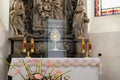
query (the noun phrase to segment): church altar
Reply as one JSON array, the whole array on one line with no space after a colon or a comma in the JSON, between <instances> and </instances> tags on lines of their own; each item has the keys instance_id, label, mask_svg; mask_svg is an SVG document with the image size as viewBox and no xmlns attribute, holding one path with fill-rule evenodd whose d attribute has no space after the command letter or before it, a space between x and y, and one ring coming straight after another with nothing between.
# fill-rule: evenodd
<instances>
[{"instance_id":1,"label":"church altar","mask_svg":"<svg viewBox=\"0 0 120 80\"><path fill-rule=\"evenodd\" d=\"M72 71L62 76L62 80L66 80L67 79L63 79L66 77L70 78L68 80L98 80L99 76L99 72L101 71L101 62L99 58L42 58L42 68L45 68L49 66L46 64L48 60L51 61L54 67L55 68L57 69L58 68L63 72L69 70L70 70ZM12 58L12 60L10 64L16 68L16 69L20 70L20 73L26 76L27 72L26 72L24 64L22 60L24 60L24 62L29 64L29 66L33 66L29 69L32 69L34 72L36 68L35 65L38 65L39 62L34 62L41 59L39 58ZM8 75L12 77L12 80L23 80L21 76L19 75L20 74L16 75L16 70L12 67L10 66L8 73Z\"/></svg>"}]
</instances>

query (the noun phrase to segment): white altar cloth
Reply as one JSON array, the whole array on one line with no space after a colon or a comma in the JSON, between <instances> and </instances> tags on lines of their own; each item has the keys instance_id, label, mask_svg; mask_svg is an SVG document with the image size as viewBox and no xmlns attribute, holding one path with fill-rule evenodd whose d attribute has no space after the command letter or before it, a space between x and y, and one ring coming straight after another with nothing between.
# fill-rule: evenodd
<instances>
[{"instance_id":1,"label":"white altar cloth","mask_svg":"<svg viewBox=\"0 0 120 80\"><path fill-rule=\"evenodd\" d=\"M64 79L65 76L69 76L69 80L98 80L99 76L99 72L101 69L101 63L99 58L42 58L42 64L43 68L44 68L48 67L47 63L46 65L47 61L51 61L51 62L57 70L58 67L62 72L64 72L70 70L72 71L62 76L63 79L61 80L65 80ZM24 60L25 63L30 64L28 65L34 67L34 68L30 68L33 69L34 69L36 68L33 66L40 64L38 63L40 62L34 62L40 60L40 58L12 58L11 65L15 67L16 69L20 70L20 73L24 75L25 77L27 73L26 71L22 60ZM10 67L8 72L8 76L9 75L13 77L13 80L23 80L21 76L18 74L16 75L17 72L16 71L13 67Z\"/></svg>"}]
</instances>

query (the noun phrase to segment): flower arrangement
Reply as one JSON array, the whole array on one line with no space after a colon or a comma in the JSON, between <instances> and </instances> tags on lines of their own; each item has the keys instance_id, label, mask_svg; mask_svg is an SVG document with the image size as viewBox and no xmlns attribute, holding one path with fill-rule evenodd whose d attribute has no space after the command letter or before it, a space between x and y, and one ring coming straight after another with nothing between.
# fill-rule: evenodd
<instances>
[{"instance_id":1,"label":"flower arrangement","mask_svg":"<svg viewBox=\"0 0 120 80\"><path fill-rule=\"evenodd\" d=\"M24 66L27 73L27 75L23 75L21 72L21 69L16 68L14 65L10 64L5 60L0 58L1 61L9 65L11 69L12 68L15 69L15 76L19 74L19 76L20 74L23 79L24 80L62 80L62 75L63 75L71 71L71 70L64 72L63 72L59 69L55 69L54 65L53 64L50 60L47 60L46 63L47 67L43 67L42 58L38 59L32 59L32 62L36 64L37 65L33 65L37 68L34 68L34 71L32 71L30 62L26 62L22 57L21 60Z\"/></svg>"}]
</instances>

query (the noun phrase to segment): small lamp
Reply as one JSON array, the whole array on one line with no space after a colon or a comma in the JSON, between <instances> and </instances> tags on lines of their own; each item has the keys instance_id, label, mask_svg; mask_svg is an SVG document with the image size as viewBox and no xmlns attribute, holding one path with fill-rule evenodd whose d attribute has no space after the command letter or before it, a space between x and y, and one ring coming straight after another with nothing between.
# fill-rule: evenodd
<instances>
[{"instance_id":1,"label":"small lamp","mask_svg":"<svg viewBox=\"0 0 120 80\"><path fill-rule=\"evenodd\" d=\"M23 42L23 52L25 53L27 48L27 44L26 37L24 37Z\"/></svg>"},{"instance_id":2,"label":"small lamp","mask_svg":"<svg viewBox=\"0 0 120 80\"><path fill-rule=\"evenodd\" d=\"M35 52L34 51L34 39L32 38L31 37L30 48L31 53Z\"/></svg>"},{"instance_id":3,"label":"small lamp","mask_svg":"<svg viewBox=\"0 0 120 80\"><path fill-rule=\"evenodd\" d=\"M85 41L86 40L82 39L81 48L82 48L82 52L85 53Z\"/></svg>"}]
</instances>

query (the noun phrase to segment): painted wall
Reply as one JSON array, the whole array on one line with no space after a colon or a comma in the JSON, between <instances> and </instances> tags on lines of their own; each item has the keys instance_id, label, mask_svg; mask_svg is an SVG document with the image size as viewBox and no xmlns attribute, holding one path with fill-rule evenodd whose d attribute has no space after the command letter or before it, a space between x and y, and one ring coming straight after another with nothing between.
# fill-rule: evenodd
<instances>
[{"instance_id":1,"label":"painted wall","mask_svg":"<svg viewBox=\"0 0 120 80\"><path fill-rule=\"evenodd\" d=\"M87 0L87 13L88 17L90 20L90 22L88 24L88 32L90 32L90 30L92 26L91 27L94 17L93 13L94 15L94 4L93 6L94 0Z\"/></svg>"},{"instance_id":2,"label":"painted wall","mask_svg":"<svg viewBox=\"0 0 120 80\"><path fill-rule=\"evenodd\" d=\"M90 29L90 31L88 32L93 33L98 33L111 32L119 32L120 30L120 15L112 15L114 16L109 16L99 17L95 17L92 22Z\"/></svg>"},{"instance_id":3,"label":"painted wall","mask_svg":"<svg viewBox=\"0 0 120 80\"><path fill-rule=\"evenodd\" d=\"M9 49L10 45L10 42L9 44L8 37L10 36L9 33L9 0L0 0L0 37L1 35L0 42L0 58L2 58L6 59L7 58L10 51L10 47ZM0 80L7 80L7 76L6 78L7 74L7 72L8 68L7 68L6 64L5 64L1 62L0 63Z\"/></svg>"},{"instance_id":4,"label":"painted wall","mask_svg":"<svg viewBox=\"0 0 120 80\"><path fill-rule=\"evenodd\" d=\"M87 0L87 10L88 16L90 19L89 27L89 31L87 32L92 33L97 33L112 32L119 32L120 30L120 15L105 16L99 17L94 17L94 0Z\"/></svg>"},{"instance_id":5,"label":"painted wall","mask_svg":"<svg viewBox=\"0 0 120 80\"><path fill-rule=\"evenodd\" d=\"M4 25L4 28L5 26L8 31L9 29L9 0L0 0L0 18Z\"/></svg>"},{"instance_id":6,"label":"painted wall","mask_svg":"<svg viewBox=\"0 0 120 80\"><path fill-rule=\"evenodd\" d=\"M10 33L6 28L1 21L0 19L0 58L6 59L8 56L10 52L10 42L8 41L9 35L10 37L9 33ZM4 63L0 61L0 80L7 80L7 76L6 78L7 74L8 67L7 69L6 63L5 65Z\"/></svg>"},{"instance_id":7,"label":"painted wall","mask_svg":"<svg viewBox=\"0 0 120 80\"><path fill-rule=\"evenodd\" d=\"M119 70L120 64L119 65L120 59L120 34L119 36L120 32L107 32L105 33L93 33L89 34L91 39L92 39L93 47L93 53L91 53L93 57L95 57L99 54L97 53L102 53L102 57L101 57L103 68L103 72L100 76L100 80L115 80L113 79L118 80L120 80L120 75L119 77L120 72L120 68Z\"/></svg>"},{"instance_id":8,"label":"painted wall","mask_svg":"<svg viewBox=\"0 0 120 80\"><path fill-rule=\"evenodd\" d=\"M90 19L91 20L88 26L89 26L89 35L92 40L93 46L93 52L90 54L94 57L97 57L98 53L102 53L102 57L101 58L103 66L103 72L100 76L100 80L120 80L120 75L119 77L120 72L120 68L119 70L120 64L118 64L120 60L120 34L119 36L120 32L120 15L107 16L99 17L94 17L94 0L87 0L88 2L87 7L88 7L87 11L88 9L88 16Z\"/></svg>"}]
</instances>

